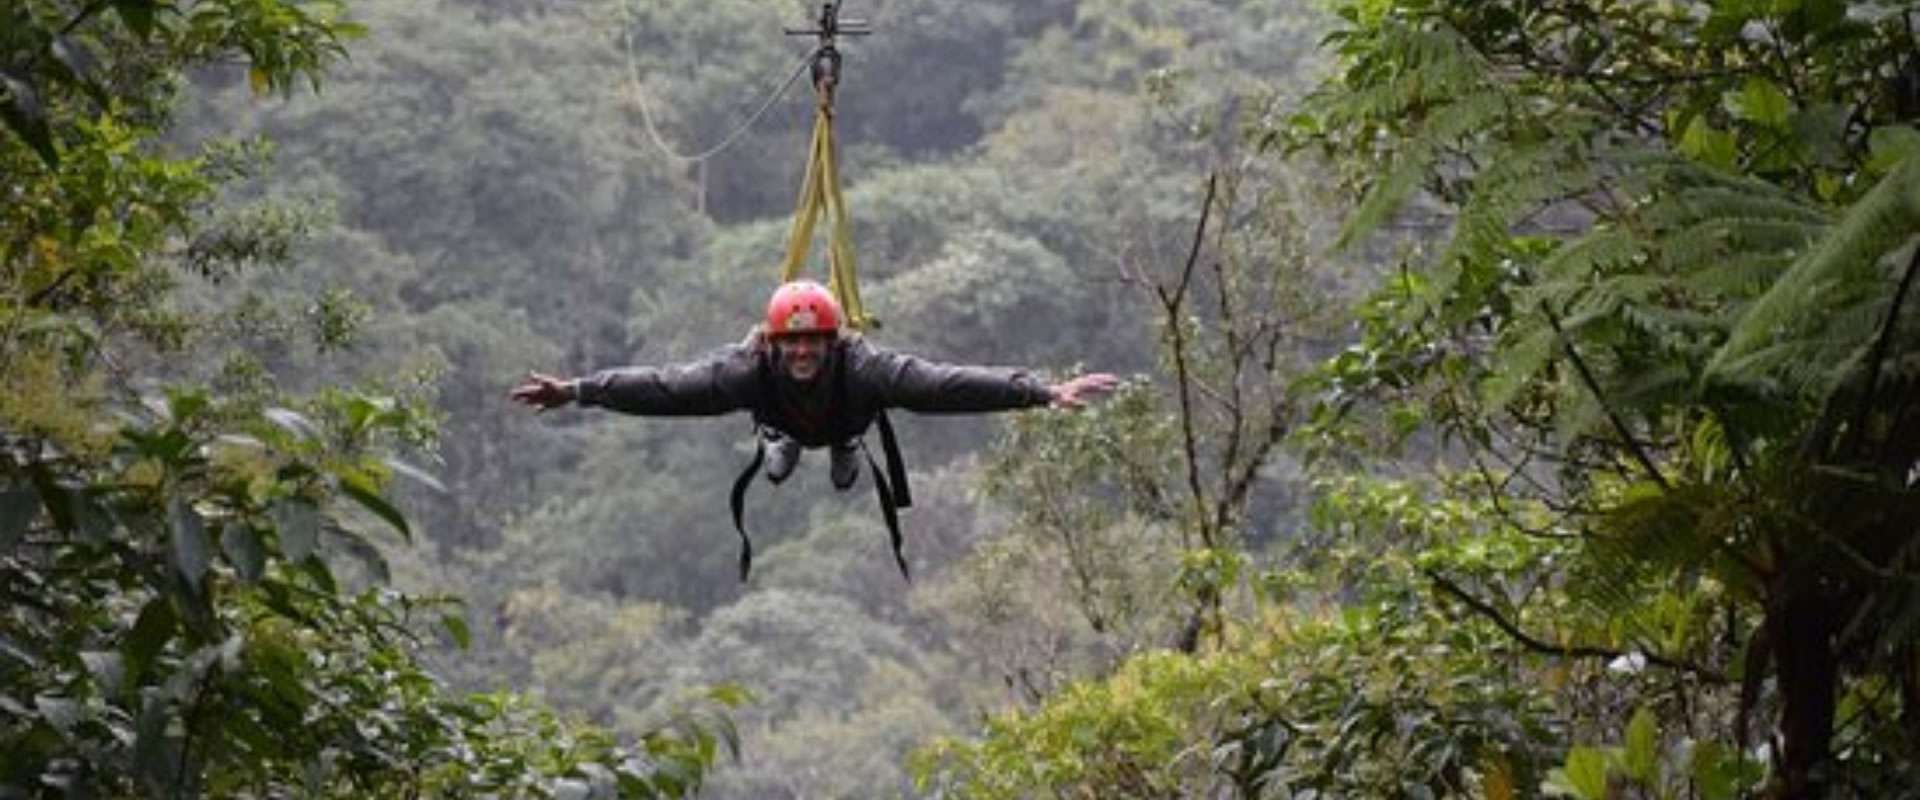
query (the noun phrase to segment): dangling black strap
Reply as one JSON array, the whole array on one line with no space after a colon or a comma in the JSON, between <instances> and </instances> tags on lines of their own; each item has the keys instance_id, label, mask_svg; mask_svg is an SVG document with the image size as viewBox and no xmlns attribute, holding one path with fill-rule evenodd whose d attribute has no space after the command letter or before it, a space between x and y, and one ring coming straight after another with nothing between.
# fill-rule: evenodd
<instances>
[{"instance_id":1,"label":"dangling black strap","mask_svg":"<svg viewBox=\"0 0 1920 800\"><path fill-rule=\"evenodd\" d=\"M755 441L754 456L748 465L735 480L731 493L730 500L733 520L742 542L742 548L739 559L739 571L741 583L746 583L750 571L752 556L752 544L743 524L744 502L746 490L758 473L765 458L764 448L759 441L760 437L756 434Z\"/></svg>"},{"instance_id":2,"label":"dangling black strap","mask_svg":"<svg viewBox=\"0 0 1920 800\"><path fill-rule=\"evenodd\" d=\"M865 454L883 516L889 531L892 550L897 565L904 579L911 583L910 570L903 554L903 538L899 524L897 510L898 505L885 477L871 454L863 446L861 451Z\"/></svg>"},{"instance_id":3,"label":"dangling black strap","mask_svg":"<svg viewBox=\"0 0 1920 800\"><path fill-rule=\"evenodd\" d=\"M881 411L876 414L884 453L887 463L887 474L894 504L898 508L911 508L912 502L907 475L894 431L885 412Z\"/></svg>"}]
</instances>

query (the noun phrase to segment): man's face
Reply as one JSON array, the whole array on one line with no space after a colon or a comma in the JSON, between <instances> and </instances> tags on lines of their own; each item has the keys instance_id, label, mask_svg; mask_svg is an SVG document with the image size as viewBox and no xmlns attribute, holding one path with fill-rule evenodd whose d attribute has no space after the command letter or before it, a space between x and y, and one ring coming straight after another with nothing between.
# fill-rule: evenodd
<instances>
[{"instance_id":1,"label":"man's face","mask_svg":"<svg viewBox=\"0 0 1920 800\"><path fill-rule=\"evenodd\" d=\"M823 367L828 347L832 340L831 335L822 333L797 333L778 336L773 339L783 369L788 377L798 382L810 382L817 378Z\"/></svg>"}]
</instances>

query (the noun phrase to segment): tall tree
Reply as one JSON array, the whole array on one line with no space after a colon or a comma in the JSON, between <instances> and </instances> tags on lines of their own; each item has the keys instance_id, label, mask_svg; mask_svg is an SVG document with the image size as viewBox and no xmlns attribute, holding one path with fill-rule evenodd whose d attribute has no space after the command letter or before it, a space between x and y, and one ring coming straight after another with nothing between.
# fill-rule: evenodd
<instances>
[{"instance_id":1,"label":"tall tree","mask_svg":"<svg viewBox=\"0 0 1920 800\"><path fill-rule=\"evenodd\" d=\"M1903 781L1920 726L1920 654L1913 635L1920 616L1917 462L1920 388L1911 369L1920 334L1910 294L1920 222L1920 63L1915 57L1912 3L1352 3L1340 7L1346 25L1330 39L1343 63L1292 132L1336 155L1365 196L1345 231L1352 242L1394 220L1446 230L1381 291L1382 317L1364 347L1330 364L1329 415L1350 414L1361 397L1384 398L1453 434L1478 491L1514 512L1510 525L1566 543L1562 556L1538 568L1565 580L1592 618L1508 600L1515 586L1432 572L1437 590L1544 650L1577 658L1580 637L1610 638L1676 672L1735 693L1737 712L1713 720L1723 739L1745 749L1761 720L1777 739L1770 792L1778 797L1873 796ZM1721 610L1666 619L1691 634L1660 636L1646 624L1674 605Z\"/></svg>"}]
</instances>

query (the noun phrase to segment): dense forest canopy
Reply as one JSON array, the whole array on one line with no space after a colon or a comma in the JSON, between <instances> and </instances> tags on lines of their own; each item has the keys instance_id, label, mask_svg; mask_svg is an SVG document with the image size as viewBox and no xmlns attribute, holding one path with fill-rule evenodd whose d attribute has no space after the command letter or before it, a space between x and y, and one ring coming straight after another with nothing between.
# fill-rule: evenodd
<instances>
[{"instance_id":1,"label":"dense forest canopy","mask_svg":"<svg viewBox=\"0 0 1920 800\"><path fill-rule=\"evenodd\" d=\"M1121 390L1088 410L985 417L896 416L914 488L902 581L869 490L834 492L818 452L787 483L752 487L755 574L742 584L725 488L756 446L746 418L652 420L573 408L532 415L505 398L521 376L689 360L745 336L777 279L817 101L804 76L816 3L733 0L6 0L0 32L0 797L1167 797L1903 797L1920 785L1920 388L1912 281L1920 258L1920 10L1904 0L1477 2L1470 0L850 0L873 34L847 38L833 124L873 342L943 361L1127 374Z\"/></svg>"}]
</instances>

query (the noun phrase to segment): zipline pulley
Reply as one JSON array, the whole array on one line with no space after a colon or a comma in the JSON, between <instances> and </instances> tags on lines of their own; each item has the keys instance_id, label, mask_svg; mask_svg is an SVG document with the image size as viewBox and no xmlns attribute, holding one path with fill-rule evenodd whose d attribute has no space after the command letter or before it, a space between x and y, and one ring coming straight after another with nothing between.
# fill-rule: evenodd
<instances>
[{"instance_id":1,"label":"zipline pulley","mask_svg":"<svg viewBox=\"0 0 1920 800\"><path fill-rule=\"evenodd\" d=\"M785 29L788 36L816 36L820 44L814 53L812 65L812 80L824 108L831 109L834 91L838 84L841 59L837 46L837 38L842 35L863 36L873 33L864 19L839 18L840 3L828 2L824 4L814 29Z\"/></svg>"}]
</instances>

